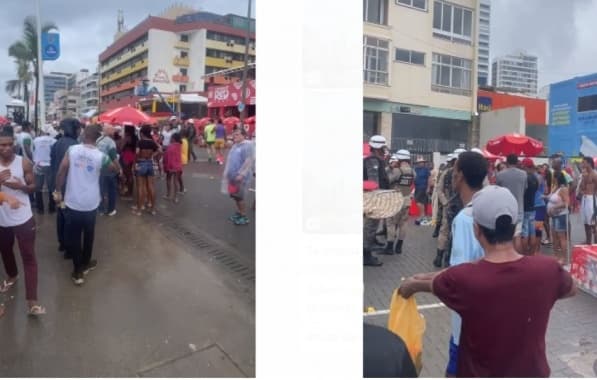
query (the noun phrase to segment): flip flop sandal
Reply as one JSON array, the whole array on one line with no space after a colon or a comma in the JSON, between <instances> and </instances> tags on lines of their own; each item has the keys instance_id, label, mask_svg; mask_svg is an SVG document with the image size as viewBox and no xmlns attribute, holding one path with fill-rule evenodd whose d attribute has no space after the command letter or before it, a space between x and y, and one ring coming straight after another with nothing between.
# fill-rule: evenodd
<instances>
[{"instance_id":1,"label":"flip flop sandal","mask_svg":"<svg viewBox=\"0 0 597 380\"><path fill-rule=\"evenodd\" d=\"M43 315L46 314L46 310L43 306L37 305L35 305L31 307L28 312L28 315L33 316Z\"/></svg>"},{"instance_id":2,"label":"flip flop sandal","mask_svg":"<svg viewBox=\"0 0 597 380\"><path fill-rule=\"evenodd\" d=\"M17 282L18 278L18 277L11 281L4 280L0 286L0 293L4 293L10 290L11 287Z\"/></svg>"}]
</instances>

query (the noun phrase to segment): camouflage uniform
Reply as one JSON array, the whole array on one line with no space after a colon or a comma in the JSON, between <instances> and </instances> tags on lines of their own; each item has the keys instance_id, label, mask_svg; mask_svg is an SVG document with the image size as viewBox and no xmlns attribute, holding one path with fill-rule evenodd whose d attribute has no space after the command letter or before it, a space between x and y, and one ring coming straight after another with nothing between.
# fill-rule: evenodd
<instances>
[{"instance_id":1,"label":"camouflage uniform","mask_svg":"<svg viewBox=\"0 0 597 380\"><path fill-rule=\"evenodd\" d=\"M402 165L398 168L391 168L388 173L390 185L390 188L400 191L405 200L404 204L399 213L392 217L385 219L386 231L386 248L384 251L385 254L401 253L403 241L406 235L405 225L409 219L410 199L411 186L414 181L415 174L410 164Z\"/></svg>"},{"instance_id":2,"label":"camouflage uniform","mask_svg":"<svg viewBox=\"0 0 597 380\"><path fill-rule=\"evenodd\" d=\"M445 171L440 179L441 188L438 194L440 202L443 208L442 222L438 239L437 255L434 263L435 267L448 266L449 262L452 236L451 232L452 222L456 215L463 207L462 202L459 196L454 190L452 186L452 181L453 167L451 167Z\"/></svg>"}]
</instances>

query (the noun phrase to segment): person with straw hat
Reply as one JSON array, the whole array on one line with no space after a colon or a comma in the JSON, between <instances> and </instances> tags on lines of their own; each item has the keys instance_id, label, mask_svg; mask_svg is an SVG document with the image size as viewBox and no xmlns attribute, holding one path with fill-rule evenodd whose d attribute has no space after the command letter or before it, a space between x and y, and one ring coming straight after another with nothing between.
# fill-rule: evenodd
<instances>
[{"instance_id":1,"label":"person with straw hat","mask_svg":"<svg viewBox=\"0 0 597 380\"><path fill-rule=\"evenodd\" d=\"M398 190L405 199L409 199L411 188L415 178L415 174L410 164L411 156L409 151L404 149L399 151L390 158L390 165L389 176L390 188ZM386 245L383 254L391 255L402 253L402 247L406 234L405 226L408 221L410 205L409 202L404 202L400 211L392 217L385 219L386 227Z\"/></svg>"},{"instance_id":2,"label":"person with straw hat","mask_svg":"<svg viewBox=\"0 0 597 380\"><path fill-rule=\"evenodd\" d=\"M389 181L385 166L384 157L386 145L386 139L380 135L374 135L369 139L370 155L364 158L363 167L363 180L375 182L379 189L389 189ZM379 248L376 243L376 232L379 224L379 220L367 217L364 217L363 228L363 235L364 239L363 246L363 255L364 265L369 266L381 266L383 263L376 257L372 255L373 250Z\"/></svg>"}]
</instances>

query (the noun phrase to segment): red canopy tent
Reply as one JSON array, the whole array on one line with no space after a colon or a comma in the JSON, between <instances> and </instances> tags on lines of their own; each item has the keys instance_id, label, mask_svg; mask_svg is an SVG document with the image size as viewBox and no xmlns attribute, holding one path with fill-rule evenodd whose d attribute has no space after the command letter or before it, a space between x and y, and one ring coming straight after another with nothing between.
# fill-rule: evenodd
<instances>
[{"instance_id":1,"label":"red canopy tent","mask_svg":"<svg viewBox=\"0 0 597 380\"><path fill-rule=\"evenodd\" d=\"M530 137L518 134L509 134L497 137L488 141L486 147L487 151L493 154L501 156L506 156L510 154L515 154L519 156L527 156L531 157L539 155L543 150L543 143Z\"/></svg>"},{"instance_id":2,"label":"red canopy tent","mask_svg":"<svg viewBox=\"0 0 597 380\"><path fill-rule=\"evenodd\" d=\"M114 124L131 124L135 125L148 124L152 124L156 122L156 120L143 112L133 107L129 106L124 106L126 107L121 107L108 111L104 113L99 116L98 121L103 122Z\"/></svg>"}]
</instances>

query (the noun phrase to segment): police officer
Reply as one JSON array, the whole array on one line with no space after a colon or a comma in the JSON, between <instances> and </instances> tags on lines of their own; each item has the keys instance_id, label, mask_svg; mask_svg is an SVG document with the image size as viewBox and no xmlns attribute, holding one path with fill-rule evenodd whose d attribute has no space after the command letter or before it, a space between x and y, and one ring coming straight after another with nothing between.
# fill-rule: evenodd
<instances>
[{"instance_id":1,"label":"police officer","mask_svg":"<svg viewBox=\"0 0 597 380\"><path fill-rule=\"evenodd\" d=\"M371 152L369 156L364 158L363 167L363 180L376 182L379 189L389 189L389 181L385 166L384 157L386 150L386 139L380 135L370 137L369 144ZM363 227L363 232L364 240L363 245L364 265L373 266L380 266L383 264L377 257L373 256L372 251L378 248L376 238L376 232L379 224L379 220L370 218L364 218Z\"/></svg>"},{"instance_id":2,"label":"police officer","mask_svg":"<svg viewBox=\"0 0 597 380\"><path fill-rule=\"evenodd\" d=\"M442 222L438 239L437 253L433 263L434 267L448 266L450 254L451 230L452 220L463 206L459 196L454 190L452 184L452 180L453 168L459 154L467 150L461 149L456 149L453 154L448 156L448 167L441 176L439 181L438 198L443 209Z\"/></svg>"},{"instance_id":3,"label":"police officer","mask_svg":"<svg viewBox=\"0 0 597 380\"><path fill-rule=\"evenodd\" d=\"M392 217L385 220L386 226L386 247L382 253L391 255L402 253L402 247L406 232L404 227L408 220L409 216L410 202L406 201L410 199L411 187L414 181L415 174L410 163L411 156L409 151L402 149L392 156L390 160L389 178L390 188L400 191L405 201L399 213Z\"/></svg>"}]
</instances>

